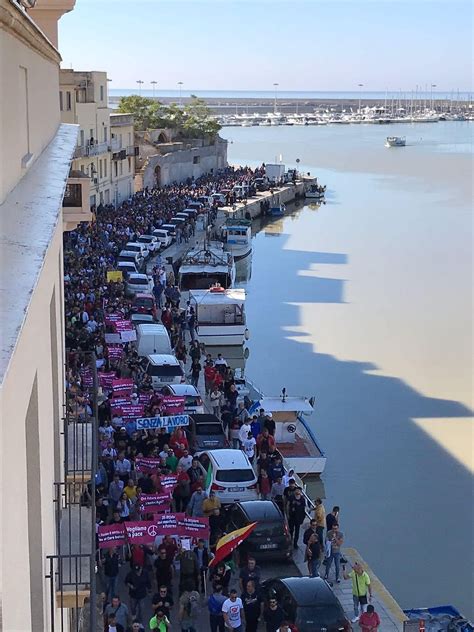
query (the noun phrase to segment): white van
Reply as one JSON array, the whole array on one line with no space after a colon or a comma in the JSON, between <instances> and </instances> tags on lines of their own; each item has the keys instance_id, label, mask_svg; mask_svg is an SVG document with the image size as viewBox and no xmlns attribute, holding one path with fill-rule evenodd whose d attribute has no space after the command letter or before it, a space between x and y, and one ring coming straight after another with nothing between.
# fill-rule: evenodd
<instances>
[{"instance_id":1,"label":"white van","mask_svg":"<svg viewBox=\"0 0 474 632\"><path fill-rule=\"evenodd\" d=\"M168 354L152 354L147 356L148 361L146 365L145 371L147 375L151 376L153 389L158 388L171 384L178 384L185 381L185 376L184 371L175 356Z\"/></svg>"},{"instance_id":2,"label":"white van","mask_svg":"<svg viewBox=\"0 0 474 632\"><path fill-rule=\"evenodd\" d=\"M167 230L165 229L159 228L161 229L154 229L153 234L161 244L161 248L166 248L171 245L172 241L172 238Z\"/></svg>"},{"instance_id":3,"label":"white van","mask_svg":"<svg viewBox=\"0 0 474 632\"><path fill-rule=\"evenodd\" d=\"M136 346L137 352L140 357L145 357L154 354L171 354L171 345L169 336L166 327L161 324L141 324L137 326L137 341Z\"/></svg>"},{"instance_id":4,"label":"white van","mask_svg":"<svg viewBox=\"0 0 474 632\"><path fill-rule=\"evenodd\" d=\"M257 485L257 477L248 458L244 452L240 450L228 449L219 449L206 452L210 462L212 476L210 489L206 491L214 491L216 495L223 504L251 500L258 500ZM207 472L201 464L202 472L205 480Z\"/></svg>"}]
</instances>

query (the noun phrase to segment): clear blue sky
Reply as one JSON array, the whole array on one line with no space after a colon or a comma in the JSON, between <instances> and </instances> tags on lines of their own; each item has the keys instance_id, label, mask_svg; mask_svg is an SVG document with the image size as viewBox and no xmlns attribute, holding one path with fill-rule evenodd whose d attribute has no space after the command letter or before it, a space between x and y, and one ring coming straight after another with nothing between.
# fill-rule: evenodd
<instances>
[{"instance_id":1,"label":"clear blue sky","mask_svg":"<svg viewBox=\"0 0 474 632\"><path fill-rule=\"evenodd\" d=\"M80 70L105 70L112 79L111 88L136 88L136 79L142 79L149 90L151 80L158 81L158 89L174 89L180 80L186 89L207 90L272 90L272 83L278 82L281 90L355 90L363 82L365 90L412 90L417 85L436 83L439 90L472 90L473 5L471 0L380 0L339 2L334 0L77 0L75 10L60 20L59 45L64 67Z\"/></svg>"}]
</instances>

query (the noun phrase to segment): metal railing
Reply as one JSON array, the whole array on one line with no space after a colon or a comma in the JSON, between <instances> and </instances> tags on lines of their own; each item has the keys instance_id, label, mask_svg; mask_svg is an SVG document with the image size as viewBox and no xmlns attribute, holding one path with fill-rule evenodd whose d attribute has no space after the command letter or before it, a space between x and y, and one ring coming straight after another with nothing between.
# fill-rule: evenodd
<instances>
[{"instance_id":1,"label":"metal railing","mask_svg":"<svg viewBox=\"0 0 474 632\"><path fill-rule=\"evenodd\" d=\"M101 143L97 143L84 145L78 145L75 149L73 159L97 156L101 154L107 153L109 150L109 145L106 141Z\"/></svg>"}]
</instances>

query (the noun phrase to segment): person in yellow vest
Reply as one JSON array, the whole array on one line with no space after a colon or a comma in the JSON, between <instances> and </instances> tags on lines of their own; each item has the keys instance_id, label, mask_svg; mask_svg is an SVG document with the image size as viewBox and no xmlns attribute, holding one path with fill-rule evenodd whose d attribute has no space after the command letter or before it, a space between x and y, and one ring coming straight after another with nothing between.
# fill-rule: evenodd
<instances>
[{"instance_id":1,"label":"person in yellow vest","mask_svg":"<svg viewBox=\"0 0 474 632\"><path fill-rule=\"evenodd\" d=\"M216 497L215 492L211 490L208 497L204 500L202 505L204 517L208 517L212 515L215 509L221 509L221 501Z\"/></svg>"},{"instance_id":2,"label":"person in yellow vest","mask_svg":"<svg viewBox=\"0 0 474 632\"><path fill-rule=\"evenodd\" d=\"M316 521L316 532L318 536L321 546L325 545L324 544L324 529L326 525L326 514L324 506L321 499L317 498L314 502L315 506L314 511L314 518Z\"/></svg>"},{"instance_id":3,"label":"person in yellow vest","mask_svg":"<svg viewBox=\"0 0 474 632\"><path fill-rule=\"evenodd\" d=\"M352 620L353 624L359 620L359 606L361 613L365 612L368 603L372 597L372 591L370 578L368 574L364 569L361 563L356 561L353 565L352 570L348 573L343 570L344 579L351 579L352 583L352 587L354 611L354 617Z\"/></svg>"}]
</instances>

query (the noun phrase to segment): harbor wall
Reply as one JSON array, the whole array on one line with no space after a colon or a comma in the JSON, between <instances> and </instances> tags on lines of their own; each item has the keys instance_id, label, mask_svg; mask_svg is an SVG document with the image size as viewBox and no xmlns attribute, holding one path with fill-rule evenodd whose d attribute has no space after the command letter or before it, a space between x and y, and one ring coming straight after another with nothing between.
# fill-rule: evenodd
<instances>
[{"instance_id":1,"label":"harbor wall","mask_svg":"<svg viewBox=\"0 0 474 632\"><path fill-rule=\"evenodd\" d=\"M257 193L256 197L246 201L237 203L235 207L225 207L223 209L228 217L241 218L245 218L248 213L252 220L262 214L263 203L268 202L270 207L273 207L288 203L300 198L303 198L305 194L305 183L298 180L295 184L291 183L281 187L275 188L271 191Z\"/></svg>"}]
</instances>

